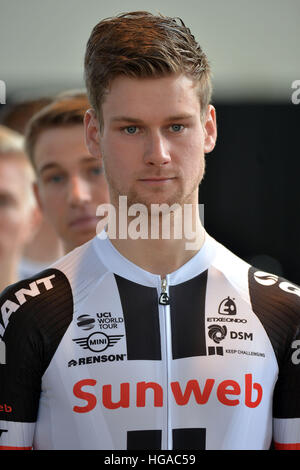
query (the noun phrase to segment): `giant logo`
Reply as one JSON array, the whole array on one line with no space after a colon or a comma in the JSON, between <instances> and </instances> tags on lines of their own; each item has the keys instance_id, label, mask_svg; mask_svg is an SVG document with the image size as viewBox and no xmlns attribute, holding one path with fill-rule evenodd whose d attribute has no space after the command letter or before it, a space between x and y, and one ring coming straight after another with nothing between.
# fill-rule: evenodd
<instances>
[{"instance_id":1,"label":"giant logo","mask_svg":"<svg viewBox=\"0 0 300 470\"><path fill-rule=\"evenodd\" d=\"M49 290L53 288L53 285L51 281L55 276L54 274L47 277L29 283L28 288L22 288L14 293L15 299L11 300L7 299L1 306L2 322L0 317L0 323L6 328L11 314L17 311L20 307L22 305L28 301L27 297L35 297L41 294L40 287L38 286L43 285L46 290Z\"/></svg>"},{"instance_id":2,"label":"giant logo","mask_svg":"<svg viewBox=\"0 0 300 470\"><path fill-rule=\"evenodd\" d=\"M6 346L3 340L0 335L0 364L5 365L6 363Z\"/></svg>"}]
</instances>

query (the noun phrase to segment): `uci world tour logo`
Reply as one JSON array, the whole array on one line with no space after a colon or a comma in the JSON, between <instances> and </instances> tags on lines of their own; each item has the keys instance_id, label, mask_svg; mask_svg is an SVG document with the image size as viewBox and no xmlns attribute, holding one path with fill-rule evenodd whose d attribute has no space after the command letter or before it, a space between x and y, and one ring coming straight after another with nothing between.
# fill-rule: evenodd
<instances>
[{"instance_id":1,"label":"uci world tour logo","mask_svg":"<svg viewBox=\"0 0 300 470\"><path fill-rule=\"evenodd\" d=\"M77 319L77 326L83 329L84 330L89 330L95 327L95 319L91 316L87 314L81 314Z\"/></svg>"}]
</instances>

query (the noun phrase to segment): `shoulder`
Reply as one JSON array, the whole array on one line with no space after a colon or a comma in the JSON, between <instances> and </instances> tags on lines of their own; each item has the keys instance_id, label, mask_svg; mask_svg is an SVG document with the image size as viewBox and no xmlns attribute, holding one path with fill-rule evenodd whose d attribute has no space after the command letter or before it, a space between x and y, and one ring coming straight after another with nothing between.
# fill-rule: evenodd
<instances>
[{"instance_id":1,"label":"shoulder","mask_svg":"<svg viewBox=\"0 0 300 470\"><path fill-rule=\"evenodd\" d=\"M248 297L253 307L257 310L272 310L282 317L284 313L296 321L300 318L300 287L286 279L276 274L265 272L251 265L237 256L220 244L215 242L216 246L215 255L212 265L224 275L231 284L235 286L237 290L244 293L244 297Z\"/></svg>"},{"instance_id":2,"label":"shoulder","mask_svg":"<svg viewBox=\"0 0 300 470\"><path fill-rule=\"evenodd\" d=\"M4 331L9 323L16 320L19 322L30 322L31 325L36 324L47 327L53 323L69 321L73 313L75 303L80 299L86 296L93 285L100 279L102 274L106 272L106 268L102 265L93 245L93 239L91 241L77 248L54 263L48 268L26 279L20 281L6 288L2 293L0 297L0 336L3 336Z\"/></svg>"},{"instance_id":3,"label":"shoulder","mask_svg":"<svg viewBox=\"0 0 300 470\"><path fill-rule=\"evenodd\" d=\"M20 281L6 288L2 293L0 297L0 335L3 335L4 331L13 317L23 317L24 321L36 322L40 317L45 319L53 314L59 308L61 311L67 304L72 310L72 293L70 285L67 278L63 272L55 268L49 268L29 278Z\"/></svg>"},{"instance_id":4,"label":"shoulder","mask_svg":"<svg viewBox=\"0 0 300 470\"><path fill-rule=\"evenodd\" d=\"M279 361L284 357L287 350L293 342L299 333L300 327L300 287L286 279L276 274L265 272L249 264L218 243L214 241L216 247L214 259L212 265L230 284L249 305L251 310L256 316L266 331Z\"/></svg>"},{"instance_id":5,"label":"shoulder","mask_svg":"<svg viewBox=\"0 0 300 470\"><path fill-rule=\"evenodd\" d=\"M262 271L254 267L250 267L248 275L249 289L250 298L253 311L259 316L267 329L274 331L276 330L277 336L282 338L282 343L290 342L298 333L300 326L300 287L280 276Z\"/></svg>"}]
</instances>

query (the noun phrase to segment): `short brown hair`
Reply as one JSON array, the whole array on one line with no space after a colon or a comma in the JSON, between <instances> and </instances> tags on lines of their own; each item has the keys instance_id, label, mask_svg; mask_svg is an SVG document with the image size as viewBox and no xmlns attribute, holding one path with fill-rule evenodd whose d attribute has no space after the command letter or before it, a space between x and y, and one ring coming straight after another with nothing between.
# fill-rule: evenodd
<instances>
[{"instance_id":1,"label":"short brown hair","mask_svg":"<svg viewBox=\"0 0 300 470\"><path fill-rule=\"evenodd\" d=\"M102 20L94 27L87 44L85 59L85 76L86 86L90 102L95 111L102 129L102 118L101 107L103 103L111 81L119 75L123 75L134 78L157 78L169 75L183 73L197 82L199 86L198 90L200 102L201 116L205 113L211 98L212 89L209 64L206 56L192 34L180 18L172 18L161 15L157 16L145 11L135 11Z\"/></svg>"},{"instance_id":2,"label":"short brown hair","mask_svg":"<svg viewBox=\"0 0 300 470\"><path fill-rule=\"evenodd\" d=\"M18 132L24 136L26 126L31 117L35 114L41 109L47 105L51 103L52 99L47 97L41 97L41 98L25 101L18 102L8 106L8 108L1 119L1 124Z\"/></svg>"},{"instance_id":3,"label":"short brown hair","mask_svg":"<svg viewBox=\"0 0 300 470\"><path fill-rule=\"evenodd\" d=\"M85 92L66 92L61 94L48 105L42 109L31 118L26 129L25 138L25 149L34 168L34 156L35 146L38 138L41 133L46 130L58 127L66 127L78 124L83 124L83 121L86 110L91 107Z\"/></svg>"}]
</instances>

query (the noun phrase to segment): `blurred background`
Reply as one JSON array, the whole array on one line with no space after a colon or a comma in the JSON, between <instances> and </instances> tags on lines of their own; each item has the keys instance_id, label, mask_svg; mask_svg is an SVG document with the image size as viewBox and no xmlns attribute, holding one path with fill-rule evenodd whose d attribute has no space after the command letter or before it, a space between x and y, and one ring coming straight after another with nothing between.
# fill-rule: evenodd
<instances>
[{"instance_id":1,"label":"blurred background","mask_svg":"<svg viewBox=\"0 0 300 470\"><path fill-rule=\"evenodd\" d=\"M300 187L300 157L299 153L300 131L300 104L293 103L293 83L300 78L300 0L225 0L176 0L152 1L86 0L0 0L0 79L6 84L6 104L0 104L0 119L12 105L25 100L52 96L66 89L83 87L83 59L87 40L93 27L100 19L126 11L143 10L179 17L189 26L209 58L213 73L213 103L217 109L218 129L218 141L215 150L207 156L206 175L200 189L200 201L204 206L205 227L209 233L239 256L260 268L281 275L300 285Z\"/></svg>"}]
</instances>

